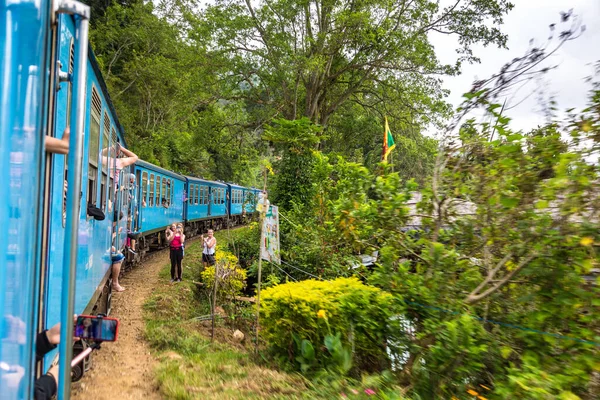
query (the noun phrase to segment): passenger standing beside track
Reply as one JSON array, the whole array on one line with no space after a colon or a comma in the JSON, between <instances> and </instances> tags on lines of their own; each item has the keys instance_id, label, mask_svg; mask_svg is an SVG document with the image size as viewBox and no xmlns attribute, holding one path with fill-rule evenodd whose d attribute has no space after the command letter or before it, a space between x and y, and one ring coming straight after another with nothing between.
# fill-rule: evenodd
<instances>
[{"instance_id":1,"label":"passenger standing beside track","mask_svg":"<svg viewBox=\"0 0 600 400\"><path fill-rule=\"evenodd\" d=\"M178 228L176 224L172 224L170 228L167 228L166 233L167 240L170 245L171 273L171 282L182 282L182 269L183 249L183 245L185 241L185 236L183 233L183 229Z\"/></svg>"},{"instance_id":2,"label":"passenger standing beside track","mask_svg":"<svg viewBox=\"0 0 600 400\"><path fill-rule=\"evenodd\" d=\"M184 231L184 228L182 224L178 222L177 227L183 235ZM184 258L185 250L185 244L186 243L182 242L182 259Z\"/></svg>"},{"instance_id":3,"label":"passenger standing beside track","mask_svg":"<svg viewBox=\"0 0 600 400\"><path fill-rule=\"evenodd\" d=\"M214 231L210 228L207 233L208 235L207 237L201 236L201 238L203 243L203 247L202 260L204 268L206 268L215 264L215 253L217 241L214 235Z\"/></svg>"},{"instance_id":4,"label":"passenger standing beside track","mask_svg":"<svg viewBox=\"0 0 600 400\"><path fill-rule=\"evenodd\" d=\"M118 225L118 221L123 220L123 215L122 211L118 216L118 220L117 218L116 211L113 223L113 231L112 235L113 245L111 250L112 272L112 290L118 292L122 292L126 289L120 285L118 280L120 273L122 264L125 259L125 257L121 251L117 251L115 245L117 242L117 235L121 233L123 227L119 228L119 232L116 231Z\"/></svg>"}]
</instances>

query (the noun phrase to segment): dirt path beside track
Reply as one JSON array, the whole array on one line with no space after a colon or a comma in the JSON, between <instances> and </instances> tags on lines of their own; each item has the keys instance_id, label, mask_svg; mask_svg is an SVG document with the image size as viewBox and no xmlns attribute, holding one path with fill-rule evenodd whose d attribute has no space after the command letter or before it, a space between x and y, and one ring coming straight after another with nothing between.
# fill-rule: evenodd
<instances>
[{"instance_id":1,"label":"dirt path beside track","mask_svg":"<svg viewBox=\"0 0 600 400\"><path fill-rule=\"evenodd\" d=\"M144 336L143 304L150 296L154 289L160 285L169 284L159 280L159 271L168 261L168 252L162 251L152 257L142 265L128 272L119 283L126 288L125 292L113 294L111 316L120 319L120 327L118 341L104 344L101 349L94 354L91 368L79 382L73 384L72 391L72 398L76 400L94 400L135 399L153 400L162 398L154 382L153 373L155 362Z\"/></svg>"}]
</instances>

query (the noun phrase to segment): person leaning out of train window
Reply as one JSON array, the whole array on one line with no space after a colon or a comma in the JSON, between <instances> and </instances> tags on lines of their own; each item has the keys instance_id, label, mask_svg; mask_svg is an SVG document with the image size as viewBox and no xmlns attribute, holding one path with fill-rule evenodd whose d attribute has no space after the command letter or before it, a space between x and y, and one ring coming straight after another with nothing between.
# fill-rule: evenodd
<instances>
[{"instance_id":1,"label":"person leaning out of train window","mask_svg":"<svg viewBox=\"0 0 600 400\"><path fill-rule=\"evenodd\" d=\"M119 277L121 269L122 264L125 259L125 257L121 251L117 251L114 245L116 241L117 234L121 234L123 230L123 227L119 227L118 232L116 228L118 221L122 220L124 216L121 211L118 216L116 212L114 214L113 229L112 237L113 246L111 246L112 276L112 281L111 285L113 291L118 292L122 292L126 289L119 284Z\"/></svg>"},{"instance_id":2,"label":"person leaning out of train window","mask_svg":"<svg viewBox=\"0 0 600 400\"><path fill-rule=\"evenodd\" d=\"M119 177L120 173L124 168L133 164L139 160L137 155L131 151L123 147L117 142L116 149L117 157L115 163L115 172L114 181L115 183L119 182ZM107 166L109 166L108 151L109 153L110 148L108 147L102 150L102 163ZM118 184L115 184L115 192L117 189Z\"/></svg>"},{"instance_id":3,"label":"person leaning out of train window","mask_svg":"<svg viewBox=\"0 0 600 400\"><path fill-rule=\"evenodd\" d=\"M69 146L70 128L68 127L64 130L62 140L48 135L45 138L45 149L47 152L61 154L68 154L69 150Z\"/></svg>"},{"instance_id":4,"label":"person leaning out of train window","mask_svg":"<svg viewBox=\"0 0 600 400\"><path fill-rule=\"evenodd\" d=\"M50 399L57 393L58 379L58 364L54 364L48 371L47 373L36 380L34 386L34 396L35 400L43 400ZM49 329L38 334L36 340L36 361L40 361L43 359L44 355L56 348L60 341L60 322ZM78 341L80 337L74 337L74 341Z\"/></svg>"},{"instance_id":5,"label":"person leaning out of train window","mask_svg":"<svg viewBox=\"0 0 600 400\"><path fill-rule=\"evenodd\" d=\"M172 224L166 231L166 237L170 247L171 271L171 282L182 282L182 270L183 248L185 240L185 236L182 229L175 224Z\"/></svg>"}]
</instances>

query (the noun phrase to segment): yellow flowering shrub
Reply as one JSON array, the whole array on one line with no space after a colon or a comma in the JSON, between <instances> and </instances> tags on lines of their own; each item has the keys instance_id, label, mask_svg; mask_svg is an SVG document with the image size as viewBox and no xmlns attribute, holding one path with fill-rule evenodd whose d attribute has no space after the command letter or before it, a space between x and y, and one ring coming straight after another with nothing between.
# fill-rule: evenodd
<instances>
[{"instance_id":1,"label":"yellow flowering shrub","mask_svg":"<svg viewBox=\"0 0 600 400\"><path fill-rule=\"evenodd\" d=\"M221 302L225 299L230 299L237 295L240 295L246 284L247 275L245 270L239 266L237 257L230 252L219 250L216 254L216 264L207 268L201 272L201 278L207 290L212 293L215 280L215 266L218 266L217 302Z\"/></svg>"},{"instance_id":2,"label":"yellow flowering shrub","mask_svg":"<svg viewBox=\"0 0 600 400\"><path fill-rule=\"evenodd\" d=\"M317 350L314 358L322 365L325 365L324 358L328 357L327 351L320 346L327 335L339 333L343 344L354 349L353 364L359 368L378 365L384 368L388 362L385 349L388 321L391 315L390 307L392 296L376 287L368 286L354 278L340 278L330 281L308 280L283 284L266 289L261 296L261 334L275 355L286 359L288 363L298 368L297 361L301 351L296 344L300 340L309 340Z\"/></svg>"}]
</instances>

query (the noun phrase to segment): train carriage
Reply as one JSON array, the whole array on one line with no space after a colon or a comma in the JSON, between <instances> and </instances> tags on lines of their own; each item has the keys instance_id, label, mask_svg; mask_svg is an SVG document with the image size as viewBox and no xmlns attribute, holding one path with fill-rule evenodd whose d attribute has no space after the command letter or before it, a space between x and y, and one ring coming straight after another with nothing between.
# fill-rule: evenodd
<instances>
[{"instance_id":1,"label":"train carriage","mask_svg":"<svg viewBox=\"0 0 600 400\"><path fill-rule=\"evenodd\" d=\"M140 160L135 165L135 180L137 185L136 196L136 203L132 212L133 226L132 231L140 233L141 238L140 249L143 253L153 248L165 247L165 238L164 231L170 224L184 221L184 193L186 182L185 177L147 162Z\"/></svg>"},{"instance_id":2,"label":"train carriage","mask_svg":"<svg viewBox=\"0 0 600 400\"><path fill-rule=\"evenodd\" d=\"M227 203L228 187L225 183L206 180L199 178L186 176L186 194L185 209L186 233L193 234L205 232L208 228L218 229L225 225L228 215L228 207Z\"/></svg>"}]
</instances>

